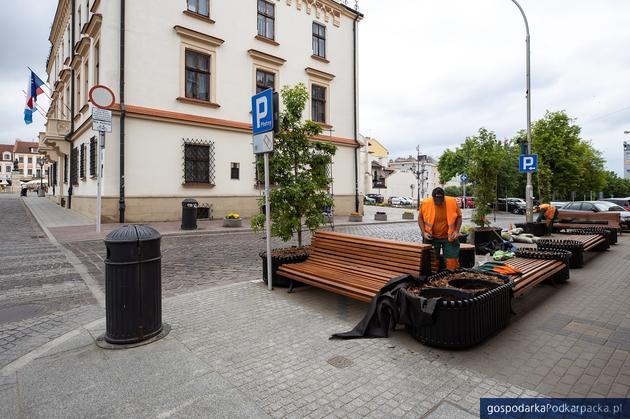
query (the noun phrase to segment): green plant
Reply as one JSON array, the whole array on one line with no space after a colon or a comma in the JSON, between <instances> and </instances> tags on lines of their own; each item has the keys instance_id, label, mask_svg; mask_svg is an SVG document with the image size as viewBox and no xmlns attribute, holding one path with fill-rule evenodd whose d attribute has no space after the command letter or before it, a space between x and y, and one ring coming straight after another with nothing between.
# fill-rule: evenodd
<instances>
[{"instance_id":1,"label":"green plant","mask_svg":"<svg viewBox=\"0 0 630 419\"><path fill-rule=\"evenodd\" d=\"M362 215L358 212L357 212L354 211L349 214L352 216L360 216Z\"/></svg>"},{"instance_id":2,"label":"green plant","mask_svg":"<svg viewBox=\"0 0 630 419\"><path fill-rule=\"evenodd\" d=\"M414 212L410 211L404 211L403 215L414 215Z\"/></svg>"},{"instance_id":3,"label":"green plant","mask_svg":"<svg viewBox=\"0 0 630 419\"><path fill-rule=\"evenodd\" d=\"M280 128L275 137L274 152L270 157L270 181L275 187L270 193L271 216L272 222L271 233L287 242L297 233L298 244L302 247L302 230L304 226L313 231L326 222L322 214L322 208L334 206L333 200L326 191L331 181L327 170L336 151L336 147L330 143L310 140L322 132L321 125L309 120L303 122L302 115L309 97L308 91L304 84L300 83L293 87L284 87L281 92L284 109L280 116ZM261 231L265 223L265 214L258 214L252 218L251 227L256 231ZM260 200L260 206L264 205L264 198Z\"/></svg>"},{"instance_id":4,"label":"green plant","mask_svg":"<svg viewBox=\"0 0 630 419\"><path fill-rule=\"evenodd\" d=\"M226 219L239 219L241 218L239 214L237 213L230 213L225 216Z\"/></svg>"}]
</instances>

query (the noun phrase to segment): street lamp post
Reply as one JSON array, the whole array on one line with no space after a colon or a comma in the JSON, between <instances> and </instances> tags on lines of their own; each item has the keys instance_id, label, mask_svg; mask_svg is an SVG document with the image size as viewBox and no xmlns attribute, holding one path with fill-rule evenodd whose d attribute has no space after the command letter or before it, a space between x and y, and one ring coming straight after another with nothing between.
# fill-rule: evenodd
<instances>
[{"instance_id":1,"label":"street lamp post","mask_svg":"<svg viewBox=\"0 0 630 419\"><path fill-rule=\"evenodd\" d=\"M531 87L530 64L530 35L528 21L523 9L516 0L511 0L518 8L524 20L526 32L526 80L527 114L527 151L530 155L532 151L531 134ZM533 222L533 195L532 174L528 172L527 174L526 197L526 222Z\"/></svg>"},{"instance_id":2,"label":"street lamp post","mask_svg":"<svg viewBox=\"0 0 630 419\"><path fill-rule=\"evenodd\" d=\"M45 164L47 159L44 157L38 157L37 159L37 163L40 167L40 173L39 171L40 179L40 188L38 192L38 197L43 197L44 195L43 182L43 167Z\"/></svg>"}]
</instances>

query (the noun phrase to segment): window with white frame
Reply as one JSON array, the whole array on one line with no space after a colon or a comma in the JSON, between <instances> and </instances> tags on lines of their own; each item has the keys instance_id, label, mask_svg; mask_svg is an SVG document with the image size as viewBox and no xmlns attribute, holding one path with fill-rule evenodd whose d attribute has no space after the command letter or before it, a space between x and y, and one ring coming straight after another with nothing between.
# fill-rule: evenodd
<instances>
[{"instance_id":1,"label":"window with white frame","mask_svg":"<svg viewBox=\"0 0 630 419\"><path fill-rule=\"evenodd\" d=\"M210 101L210 95L211 59L210 55L193 50L187 49L185 53L185 64L186 80L185 97L205 101Z\"/></svg>"},{"instance_id":2,"label":"window with white frame","mask_svg":"<svg viewBox=\"0 0 630 419\"><path fill-rule=\"evenodd\" d=\"M199 14L204 16L209 17L209 0L187 0L187 7L188 11Z\"/></svg>"},{"instance_id":3,"label":"window with white frame","mask_svg":"<svg viewBox=\"0 0 630 419\"><path fill-rule=\"evenodd\" d=\"M267 71L260 69L256 69L256 94L269 89L275 90L275 73Z\"/></svg>"},{"instance_id":4,"label":"window with white frame","mask_svg":"<svg viewBox=\"0 0 630 419\"><path fill-rule=\"evenodd\" d=\"M258 35L271 40L275 40L275 5L269 1L263 0L258 0L258 4L257 9L258 13L257 16L257 21Z\"/></svg>"}]
</instances>

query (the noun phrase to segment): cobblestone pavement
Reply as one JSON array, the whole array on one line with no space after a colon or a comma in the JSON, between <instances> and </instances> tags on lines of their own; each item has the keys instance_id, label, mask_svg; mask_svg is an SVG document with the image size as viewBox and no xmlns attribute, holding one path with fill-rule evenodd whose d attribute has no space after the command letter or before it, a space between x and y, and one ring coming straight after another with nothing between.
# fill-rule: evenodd
<instances>
[{"instance_id":1,"label":"cobblestone pavement","mask_svg":"<svg viewBox=\"0 0 630 419\"><path fill-rule=\"evenodd\" d=\"M18 197L11 194L0 194L0 252L0 368L36 348L59 336L103 315L102 310L96 306L91 294L79 276L58 247L50 243Z\"/></svg>"}]
</instances>

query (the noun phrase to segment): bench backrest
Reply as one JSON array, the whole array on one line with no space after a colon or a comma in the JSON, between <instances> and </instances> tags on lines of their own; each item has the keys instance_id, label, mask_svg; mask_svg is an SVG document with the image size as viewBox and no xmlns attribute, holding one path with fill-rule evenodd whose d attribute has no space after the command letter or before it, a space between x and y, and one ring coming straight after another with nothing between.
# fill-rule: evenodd
<instances>
[{"instance_id":1,"label":"bench backrest","mask_svg":"<svg viewBox=\"0 0 630 419\"><path fill-rule=\"evenodd\" d=\"M365 237L333 232L320 231L315 233L311 243L311 254L316 257L320 257L335 261L368 268L389 271L396 273L413 275L418 276L422 270L422 266L430 265L431 245Z\"/></svg>"},{"instance_id":2,"label":"bench backrest","mask_svg":"<svg viewBox=\"0 0 630 419\"><path fill-rule=\"evenodd\" d=\"M605 222L609 227L619 228L620 224L620 212L595 212L581 211L559 210L558 217L558 221L564 224L567 220L571 220L571 222L579 224L580 220L597 221Z\"/></svg>"}]
</instances>

